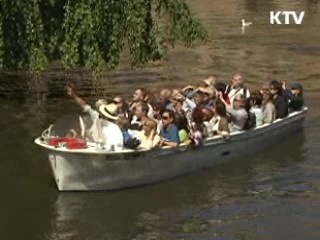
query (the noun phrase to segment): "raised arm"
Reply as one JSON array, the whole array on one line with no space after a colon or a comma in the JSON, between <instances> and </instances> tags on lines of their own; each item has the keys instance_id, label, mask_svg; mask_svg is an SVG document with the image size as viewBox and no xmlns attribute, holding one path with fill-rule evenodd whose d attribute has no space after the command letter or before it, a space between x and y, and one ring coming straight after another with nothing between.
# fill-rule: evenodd
<instances>
[{"instance_id":1,"label":"raised arm","mask_svg":"<svg viewBox=\"0 0 320 240\"><path fill-rule=\"evenodd\" d=\"M232 107L230 106L232 105L227 102L225 100L223 96L223 93L221 91L217 91L216 93L220 100L226 107L227 108L228 107Z\"/></svg>"},{"instance_id":2,"label":"raised arm","mask_svg":"<svg viewBox=\"0 0 320 240\"><path fill-rule=\"evenodd\" d=\"M85 107L87 104L84 100L79 97L74 90L74 86L72 84L68 84L66 87L67 92L69 96L73 97L77 104L84 110L85 110Z\"/></svg>"}]
</instances>

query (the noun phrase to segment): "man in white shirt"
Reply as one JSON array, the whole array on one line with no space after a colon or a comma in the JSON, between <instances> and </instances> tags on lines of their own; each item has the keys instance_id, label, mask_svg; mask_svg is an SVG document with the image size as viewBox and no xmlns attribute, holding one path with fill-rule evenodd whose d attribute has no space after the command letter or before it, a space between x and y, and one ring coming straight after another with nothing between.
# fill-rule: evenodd
<instances>
[{"instance_id":1,"label":"man in white shirt","mask_svg":"<svg viewBox=\"0 0 320 240\"><path fill-rule=\"evenodd\" d=\"M153 118L153 109L151 105L146 101L147 92L146 90L142 88L137 88L139 89L136 89L132 97L132 101L129 105L129 109L133 115L135 111L135 108L139 103L143 101L144 103L145 101L148 106L148 111L147 115L149 118Z\"/></svg>"},{"instance_id":2,"label":"man in white shirt","mask_svg":"<svg viewBox=\"0 0 320 240\"><path fill-rule=\"evenodd\" d=\"M250 93L249 89L244 86L244 84L242 76L239 74L234 74L231 81L231 85L227 85L225 92L225 94L227 94L230 100L231 106L233 103L233 101L235 97L237 94L242 94L246 99L250 98Z\"/></svg>"},{"instance_id":3,"label":"man in white shirt","mask_svg":"<svg viewBox=\"0 0 320 240\"><path fill-rule=\"evenodd\" d=\"M103 100L98 100L96 103L96 107L98 111L95 110L83 100L76 94L71 86L67 86L67 90L68 94L74 98L77 103L83 110L83 111L89 115L93 124L89 129L87 129L86 134L89 139L89 141L93 141L100 144L101 148L111 151L121 151L123 148L123 136L121 131L119 127L115 122L118 118L117 113L117 107L114 103L108 104Z\"/></svg>"}]
</instances>

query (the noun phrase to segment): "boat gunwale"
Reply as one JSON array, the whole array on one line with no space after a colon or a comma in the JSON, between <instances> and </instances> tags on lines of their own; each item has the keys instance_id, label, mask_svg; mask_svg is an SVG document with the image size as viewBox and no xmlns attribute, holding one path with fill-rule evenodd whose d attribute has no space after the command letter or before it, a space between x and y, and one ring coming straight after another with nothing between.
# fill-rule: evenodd
<instances>
[{"instance_id":1,"label":"boat gunwale","mask_svg":"<svg viewBox=\"0 0 320 240\"><path fill-rule=\"evenodd\" d=\"M280 119L275 120L272 124L264 124L249 130L238 131L230 134L229 138L225 138L221 136L210 137L205 139L200 147L191 147L188 145L179 145L179 147L173 148L157 148L149 150L137 150L125 149L121 151L116 152L112 152L103 150L96 150L98 149L90 150L93 148L80 149L76 149L70 150L65 148L49 146L41 141L41 137L36 138L34 141L36 144L48 150L55 152L74 154L97 155L102 155L107 156L111 158L110 160L121 160L129 156L133 160L145 155L156 156L164 156L187 151L188 150L198 150L216 145L226 144L231 141L233 142L243 140L250 137L265 133L263 130L269 129L274 129L274 126L278 127L279 126L284 125L288 122L290 122L296 118L305 117L305 113L307 113L308 109L306 106L303 110L290 113L286 118Z\"/></svg>"}]
</instances>

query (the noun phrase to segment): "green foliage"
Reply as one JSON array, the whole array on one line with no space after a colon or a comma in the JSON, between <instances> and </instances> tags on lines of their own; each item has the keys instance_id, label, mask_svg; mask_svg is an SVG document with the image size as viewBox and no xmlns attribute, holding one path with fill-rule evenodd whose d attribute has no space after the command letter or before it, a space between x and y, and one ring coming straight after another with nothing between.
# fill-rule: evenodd
<instances>
[{"instance_id":1,"label":"green foliage","mask_svg":"<svg viewBox=\"0 0 320 240\"><path fill-rule=\"evenodd\" d=\"M132 67L140 66L149 61L160 59L162 55L162 45L168 41L173 47L175 42L181 41L189 48L197 39L204 40L207 36L207 32L198 20L193 18L184 0L45 0L0 0L0 69L7 70L32 70L38 71L43 70L51 61L60 60L68 68L77 68L82 67L94 71L99 71L103 69L113 69L118 65L121 53L125 48L129 50Z\"/></svg>"}]
</instances>

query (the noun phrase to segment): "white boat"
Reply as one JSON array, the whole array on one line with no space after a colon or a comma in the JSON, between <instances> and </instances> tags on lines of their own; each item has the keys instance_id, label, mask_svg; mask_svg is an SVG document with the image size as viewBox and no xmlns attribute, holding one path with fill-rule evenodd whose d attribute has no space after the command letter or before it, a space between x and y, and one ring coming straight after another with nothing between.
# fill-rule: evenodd
<instances>
[{"instance_id":1,"label":"white boat","mask_svg":"<svg viewBox=\"0 0 320 240\"><path fill-rule=\"evenodd\" d=\"M220 137L215 137L206 139L201 147L193 148L185 146L180 146L176 148L158 149L146 151L142 151L124 150L120 152L108 152L100 150L95 147L89 147L85 149L70 150L63 147L57 148L50 146L39 138L35 139L35 143L42 147L48 154L49 160L57 186L60 191L78 191L107 190L124 188L153 183L172 178L204 168L206 168L243 156L255 153L266 147L268 145L279 141L283 141L287 136L302 128L302 125L307 113L306 106L302 111L290 113L290 115L284 119L278 119L272 124L266 124L255 128L251 130L232 133L228 139Z\"/></svg>"}]
</instances>

